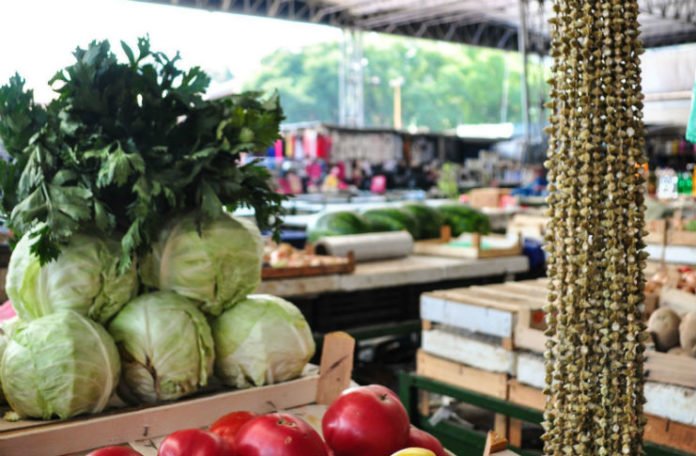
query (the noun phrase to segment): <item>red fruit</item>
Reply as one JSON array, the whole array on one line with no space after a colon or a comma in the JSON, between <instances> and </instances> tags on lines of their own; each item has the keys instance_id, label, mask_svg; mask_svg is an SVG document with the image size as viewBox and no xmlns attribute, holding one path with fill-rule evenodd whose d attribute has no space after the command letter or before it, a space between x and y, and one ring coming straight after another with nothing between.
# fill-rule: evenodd
<instances>
[{"instance_id":1,"label":"red fruit","mask_svg":"<svg viewBox=\"0 0 696 456\"><path fill-rule=\"evenodd\" d=\"M158 456L231 456L234 454L226 441L216 434L198 429L187 429L174 432L164 439L158 451Z\"/></svg>"},{"instance_id":2,"label":"red fruit","mask_svg":"<svg viewBox=\"0 0 696 456\"><path fill-rule=\"evenodd\" d=\"M409 433L409 437L407 447L414 447L427 449L432 451L437 456L447 456L447 455L442 445L437 438L430 434L411 425Z\"/></svg>"},{"instance_id":3,"label":"red fruit","mask_svg":"<svg viewBox=\"0 0 696 456\"><path fill-rule=\"evenodd\" d=\"M235 438L234 451L234 456L328 456L326 445L317 432L307 423L301 419L292 415L281 413L273 413L255 418L247 423L240 429Z\"/></svg>"},{"instance_id":4,"label":"red fruit","mask_svg":"<svg viewBox=\"0 0 696 456\"><path fill-rule=\"evenodd\" d=\"M106 447L95 450L89 453L87 456L142 456L140 453L128 447L120 446L109 446L111 447Z\"/></svg>"},{"instance_id":5,"label":"red fruit","mask_svg":"<svg viewBox=\"0 0 696 456\"><path fill-rule=\"evenodd\" d=\"M387 456L406 447L408 441L410 424L407 412L394 392L380 385L371 385L348 390L332 403L323 417L322 424L324 438L336 456Z\"/></svg>"},{"instance_id":6,"label":"red fruit","mask_svg":"<svg viewBox=\"0 0 696 456\"><path fill-rule=\"evenodd\" d=\"M256 414L245 411L239 411L230 413L219 418L210 426L209 431L218 435L224 439L231 446L234 444L235 436L244 424L256 417Z\"/></svg>"}]
</instances>

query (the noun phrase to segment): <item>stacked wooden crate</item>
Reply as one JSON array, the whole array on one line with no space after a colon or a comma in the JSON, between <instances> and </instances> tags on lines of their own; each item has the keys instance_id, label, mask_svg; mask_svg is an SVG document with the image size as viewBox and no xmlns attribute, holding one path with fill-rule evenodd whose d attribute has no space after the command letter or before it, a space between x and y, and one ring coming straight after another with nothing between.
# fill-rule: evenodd
<instances>
[{"instance_id":1,"label":"stacked wooden crate","mask_svg":"<svg viewBox=\"0 0 696 456\"><path fill-rule=\"evenodd\" d=\"M421 317L423 321L422 346L417 359L417 374L500 399L508 400L509 380L517 375L517 355L513 340L520 308L529 308L529 298L516 292L514 283L496 285L478 286L425 293L421 298ZM507 434L507 422L504 417L496 416L495 431Z\"/></svg>"},{"instance_id":2,"label":"stacked wooden crate","mask_svg":"<svg viewBox=\"0 0 696 456\"><path fill-rule=\"evenodd\" d=\"M418 358L418 374L535 409L543 409L545 400L541 391L545 380L543 353L545 345L543 305L546 301L546 280L542 279L426 293L421 298L421 317L423 321L423 346ZM647 441L689 452L696 452L696 358L649 351L647 357L646 411L649 420L645 435ZM520 446L521 424L513 420L506 424L508 437L513 445ZM497 419L497 431L502 432L502 420Z\"/></svg>"}]
</instances>

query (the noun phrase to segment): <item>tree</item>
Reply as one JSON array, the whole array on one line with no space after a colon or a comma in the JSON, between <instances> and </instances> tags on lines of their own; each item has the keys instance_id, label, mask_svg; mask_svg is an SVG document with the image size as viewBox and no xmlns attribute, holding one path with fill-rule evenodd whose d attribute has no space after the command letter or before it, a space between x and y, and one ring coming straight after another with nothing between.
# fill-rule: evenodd
<instances>
[{"instance_id":1,"label":"tree","mask_svg":"<svg viewBox=\"0 0 696 456\"><path fill-rule=\"evenodd\" d=\"M388 127L392 125L393 113L393 91L389 81L403 77L402 96L403 123L438 131L452 129L463 123L498 123L503 117L509 122L521 122L520 82L521 62L518 55L501 51L422 40L371 34L366 36L363 52L365 59L364 75L365 111L366 125L377 127ZM304 48L300 54L281 49L262 60L262 68L257 77L247 84L247 88L266 91L278 89L289 122L313 121L338 122L338 77L341 57L339 43L322 43ZM531 63L529 71L538 80L543 72L539 64Z\"/></svg>"}]
</instances>

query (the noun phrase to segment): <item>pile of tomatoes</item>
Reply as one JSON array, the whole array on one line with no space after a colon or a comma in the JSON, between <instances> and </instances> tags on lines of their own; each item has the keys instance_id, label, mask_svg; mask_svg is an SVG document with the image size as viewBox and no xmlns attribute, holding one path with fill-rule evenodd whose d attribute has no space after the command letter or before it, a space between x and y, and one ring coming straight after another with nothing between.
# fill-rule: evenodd
<instances>
[{"instance_id":1,"label":"pile of tomatoes","mask_svg":"<svg viewBox=\"0 0 696 456\"><path fill-rule=\"evenodd\" d=\"M262 415L241 411L231 413L220 418L207 431L199 429L187 429L174 432L164 439L158 451L158 456L393 456L421 455L446 456L444 449L435 437L410 425L407 413L395 393L379 384L348 389L330 405L322 419L322 430L325 440L306 422L298 417L285 413L274 413ZM93 451L87 456L141 456L137 451L124 447L109 447Z\"/></svg>"}]
</instances>

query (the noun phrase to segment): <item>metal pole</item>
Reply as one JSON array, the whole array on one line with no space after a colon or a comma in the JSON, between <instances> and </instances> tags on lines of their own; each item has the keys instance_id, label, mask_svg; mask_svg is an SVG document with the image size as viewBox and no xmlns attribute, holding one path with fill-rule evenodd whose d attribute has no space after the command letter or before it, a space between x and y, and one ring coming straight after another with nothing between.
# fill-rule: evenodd
<instances>
[{"instance_id":1,"label":"metal pole","mask_svg":"<svg viewBox=\"0 0 696 456\"><path fill-rule=\"evenodd\" d=\"M401 99L401 85L398 84L394 86L394 128L399 131L402 127Z\"/></svg>"},{"instance_id":2,"label":"metal pole","mask_svg":"<svg viewBox=\"0 0 696 456\"><path fill-rule=\"evenodd\" d=\"M518 48L522 58L521 86L522 84L521 99L524 128L523 159L526 157L528 148L530 143L529 88L527 75L528 71L528 53L527 38L528 34L527 19L527 0L519 0L520 24L518 32Z\"/></svg>"}]
</instances>

